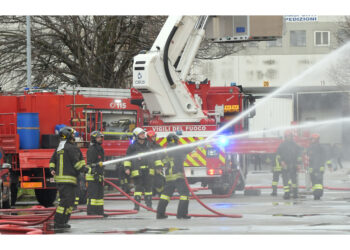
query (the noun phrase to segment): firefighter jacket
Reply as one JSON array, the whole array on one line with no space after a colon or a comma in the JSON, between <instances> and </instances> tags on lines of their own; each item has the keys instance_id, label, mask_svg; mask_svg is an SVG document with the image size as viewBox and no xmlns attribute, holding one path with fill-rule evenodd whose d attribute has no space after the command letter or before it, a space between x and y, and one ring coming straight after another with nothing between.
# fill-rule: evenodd
<instances>
[{"instance_id":1,"label":"firefighter jacket","mask_svg":"<svg viewBox=\"0 0 350 250\"><path fill-rule=\"evenodd\" d=\"M279 155L279 162L285 162L287 166L287 167L296 168L300 152L301 152L300 147L292 140L284 140L279 146L277 150L277 158Z\"/></svg>"},{"instance_id":2,"label":"firefighter jacket","mask_svg":"<svg viewBox=\"0 0 350 250\"><path fill-rule=\"evenodd\" d=\"M324 171L324 164L326 160L326 157L323 149L321 145L317 142L318 143L312 143L308 149L307 151L309 158L309 170L310 174L315 173L323 173Z\"/></svg>"},{"instance_id":3,"label":"firefighter jacket","mask_svg":"<svg viewBox=\"0 0 350 250\"><path fill-rule=\"evenodd\" d=\"M277 172L282 171L282 168L280 164L280 155L276 155L275 158L275 167L273 168L273 172Z\"/></svg>"},{"instance_id":4,"label":"firefighter jacket","mask_svg":"<svg viewBox=\"0 0 350 250\"><path fill-rule=\"evenodd\" d=\"M165 173L166 180L167 182L172 181L174 181L180 178L184 178L184 162L187 156L187 154L193 151L195 147L189 147L191 148L185 147L187 148L180 148L166 153L166 157L163 159L164 167L166 168ZM168 148L172 147L177 145L172 143L168 143Z\"/></svg>"},{"instance_id":5,"label":"firefighter jacket","mask_svg":"<svg viewBox=\"0 0 350 250\"><path fill-rule=\"evenodd\" d=\"M95 181L102 182L103 180L104 170L102 166L99 166L99 162L103 162L104 160L104 150L102 146L100 144L96 143L91 143L88 149L87 154L87 164L91 166L91 173L87 173L86 176L86 180L89 181Z\"/></svg>"},{"instance_id":6,"label":"firefighter jacket","mask_svg":"<svg viewBox=\"0 0 350 250\"><path fill-rule=\"evenodd\" d=\"M145 176L149 175L154 176L155 173L153 165L154 165L154 157L153 155L149 155L147 156L142 156L136 157L132 159L124 161L124 168L127 169L131 169L131 178L137 178L135 177ZM147 141L146 140L144 144L141 144L136 140L133 144L129 145L128 150L127 148L126 156L132 156L137 155L151 151L149 145Z\"/></svg>"},{"instance_id":7,"label":"firefighter jacket","mask_svg":"<svg viewBox=\"0 0 350 250\"><path fill-rule=\"evenodd\" d=\"M56 174L55 173L54 179L56 183L69 183L77 185L77 178L80 170L85 170L85 166L86 164L82 154L79 148L74 144L68 141L61 141L57 149L53 154L51 158L49 166L51 170L55 170Z\"/></svg>"},{"instance_id":8,"label":"firefighter jacket","mask_svg":"<svg viewBox=\"0 0 350 250\"><path fill-rule=\"evenodd\" d=\"M165 157L163 153L159 152L161 153L158 153L153 156L154 160L153 162L155 170L156 169L161 169L163 168L163 164L162 159ZM153 142L149 142L149 146L151 150L160 150L163 148L160 145L155 142L151 141Z\"/></svg>"}]
</instances>

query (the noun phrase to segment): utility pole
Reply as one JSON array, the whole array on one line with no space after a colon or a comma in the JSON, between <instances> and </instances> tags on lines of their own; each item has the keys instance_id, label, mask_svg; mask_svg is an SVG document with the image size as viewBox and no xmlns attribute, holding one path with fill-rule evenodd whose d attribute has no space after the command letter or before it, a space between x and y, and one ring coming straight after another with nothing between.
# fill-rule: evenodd
<instances>
[{"instance_id":1,"label":"utility pole","mask_svg":"<svg viewBox=\"0 0 350 250\"><path fill-rule=\"evenodd\" d=\"M27 87L29 88L33 87L31 85L31 40L30 23L30 16L26 16L26 27L27 33L26 31L27 37Z\"/></svg>"}]
</instances>

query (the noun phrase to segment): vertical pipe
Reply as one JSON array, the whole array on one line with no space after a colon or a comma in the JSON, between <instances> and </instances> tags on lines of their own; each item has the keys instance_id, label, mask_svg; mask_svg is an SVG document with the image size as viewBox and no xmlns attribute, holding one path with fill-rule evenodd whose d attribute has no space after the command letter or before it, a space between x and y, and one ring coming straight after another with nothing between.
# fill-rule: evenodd
<instances>
[{"instance_id":1,"label":"vertical pipe","mask_svg":"<svg viewBox=\"0 0 350 250\"><path fill-rule=\"evenodd\" d=\"M27 47L27 87L29 88L33 87L31 85L31 41L30 24L30 16L26 16L26 23Z\"/></svg>"}]
</instances>

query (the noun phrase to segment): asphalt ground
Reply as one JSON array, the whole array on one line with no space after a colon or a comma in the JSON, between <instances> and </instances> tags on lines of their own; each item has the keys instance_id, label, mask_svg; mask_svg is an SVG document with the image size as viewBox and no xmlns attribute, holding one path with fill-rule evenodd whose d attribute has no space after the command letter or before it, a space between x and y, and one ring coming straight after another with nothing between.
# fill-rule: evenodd
<instances>
[{"instance_id":1,"label":"asphalt ground","mask_svg":"<svg viewBox=\"0 0 350 250\"><path fill-rule=\"evenodd\" d=\"M300 188L298 199L283 200L283 189L279 188L277 197L272 197L270 188L272 177L270 169L266 167L259 171L252 170L248 172L246 187L260 187L261 195L245 195L243 191L238 191L229 198L206 198L201 200L208 206L220 213L242 215L242 218L215 217L193 217L189 220L179 219L173 216L163 220L157 220L155 213L142 209L136 214L111 216L103 219L70 219L71 229L52 231L50 225L45 233L59 236L76 236L73 238L94 239L103 238L105 243L115 239L121 239L123 243L129 242L131 235L136 236L131 239L136 244L142 244L139 239L153 242L154 237L159 242L166 241L173 236L180 236L180 241L186 242L187 236L195 237L207 247L214 243L215 239L221 239L219 243L231 244L231 239L244 245L248 243L237 236L256 236L251 239L254 239L258 236L264 236L264 240L273 237L278 237L277 243L286 236L297 236L296 240L300 241L304 236L315 238L317 242L329 241L329 236L345 236L350 234L350 191L340 189L350 188L350 162L344 162L344 168L333 171L326 169L324 177L324 186L341 190L325 189L323 197L319 200L314 200L311 191L306 188ZM127 210L133 208L133 203L128 200L105 200L105 209L114 209ZM189 207L189 214L213 215L213 214L196 201L191 199ZM298 176L299 186L310 186L305 174L301 172ZM176 213L178 200L171 200L167 208L167 212ZM195 194L210 194L209 190L202 190ZM154 200L152 208L156 208L158 201ZM85 211L74 215L86 215ZM259 249L263 246L257 243ZM278 184L282 186L282 179ZM284 249L289 246L294 244L288 244ZM32 202L28 206L36 204ZM170 244L169 248L175 247ZM209 235L212 240L208 240ZM275 242L276 238L271 239Z\"/></svg>"}]
</instances>

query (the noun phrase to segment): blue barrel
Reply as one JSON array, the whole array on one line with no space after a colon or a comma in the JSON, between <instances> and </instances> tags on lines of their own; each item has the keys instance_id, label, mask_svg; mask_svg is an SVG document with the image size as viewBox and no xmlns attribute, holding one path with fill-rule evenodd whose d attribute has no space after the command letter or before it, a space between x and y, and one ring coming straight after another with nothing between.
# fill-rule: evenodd
<instances>
[{"instance_id":1,"label":"blue barrel","mask_svg":"<svg viewBox=\"0 0 350 250\"><path fill-rule=\"evenodd\" d=\"M20 142L20 149L38 149L40 144L40 140L39 119L39 114L37 113L18 113L17 116L17 133L19 134Z\"/></svg>"}]
</instances>

